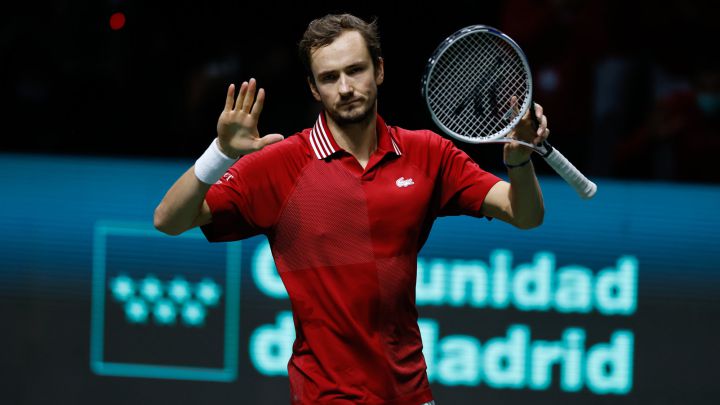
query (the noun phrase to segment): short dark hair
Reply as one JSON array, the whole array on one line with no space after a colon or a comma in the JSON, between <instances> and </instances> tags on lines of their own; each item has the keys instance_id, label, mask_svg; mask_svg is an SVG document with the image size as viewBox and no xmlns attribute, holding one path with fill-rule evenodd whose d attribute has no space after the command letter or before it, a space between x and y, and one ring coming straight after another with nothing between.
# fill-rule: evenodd
<instances>
[{"instance_id":1,"label":"short dark hair","mask_svg":"<svg viewBox=\"0 0 720 405\"><path fill-rule=\"evenodd\" d=\"M343 33L347 31L358 31L364 39L375 69L381 56L381 50L380 41L378 33L377 21L375 18L369 23L351 14L329 14L325 16L314 20L308 26L301 41L298 43L300 59L311 81L314 83L314 79L311 68L311 54L314 50L328 45Z\"/></svg>"}]
</instances>

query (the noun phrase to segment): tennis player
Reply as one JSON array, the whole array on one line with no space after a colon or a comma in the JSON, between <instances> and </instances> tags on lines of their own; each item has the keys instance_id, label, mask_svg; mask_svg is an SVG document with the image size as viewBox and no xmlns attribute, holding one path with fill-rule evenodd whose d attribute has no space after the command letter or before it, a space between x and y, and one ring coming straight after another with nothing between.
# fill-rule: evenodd
<instances>
[{"instance_id":1,"label":"tennis player","mask_svg":"<svg viewBox=\"0 0 720 405\"><path fill-rule=\"evenodd\" d=\"M310 23L299 45L301 57L307 68L309 89L324 109L313 126L285 139L277 133L260 137L257 126L266 95L253 78L241 84L236 98L234 85L229 85L224 109L217 123L217 137L192 167L175 182L154 212L155 227L168 234L178 234L199 225L209 241L232 241L262 234L268 237L277 268L291 300L296 336L288 368L292 404L435 404L427 377L415 301L417 257L437 216L456 215L496 218L523 229L540 226L544 213L543 200L527 147L511 143L503 147L510 183L483 170L451 142L428 130L408 130L387 124L377 113L377 92L384 79L384 66L375 22L369 23L351 15L327 15ZM527 115L514 131L515 138L540 143L548 136L547 121L540 106L535 106L540 126L536 129Z\"/></svg>"}]
</instances>

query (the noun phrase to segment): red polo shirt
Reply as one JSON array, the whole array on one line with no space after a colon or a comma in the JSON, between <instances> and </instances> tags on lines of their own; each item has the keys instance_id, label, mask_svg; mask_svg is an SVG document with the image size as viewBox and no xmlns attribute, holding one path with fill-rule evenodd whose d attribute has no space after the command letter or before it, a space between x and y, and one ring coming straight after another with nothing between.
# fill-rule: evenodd
<instances>
[{"instance_id":1,"label":"red polo shirt","mask_svg":"<svg viewBox=\"0 0 720 405\"><path fill-rule=\"evenodd\" d=\"M242 158L209 191L206 200L212 212L213 222L201 228L209 241L230 241L265 233L268 237L279 274L288 292L294 317L296 337L288 367L292 404L403 404L416 405L432 400L417 322L415 295L417 255L427 238L433 222L437 216L464 214L478 216L486 194L499 178L483 170L449 141L430 131L413 131L387 126L381 118L377 119L378 145L364 170L353 156L337 145L321 113L314 127Z\"/></svg>"}]
</instances>

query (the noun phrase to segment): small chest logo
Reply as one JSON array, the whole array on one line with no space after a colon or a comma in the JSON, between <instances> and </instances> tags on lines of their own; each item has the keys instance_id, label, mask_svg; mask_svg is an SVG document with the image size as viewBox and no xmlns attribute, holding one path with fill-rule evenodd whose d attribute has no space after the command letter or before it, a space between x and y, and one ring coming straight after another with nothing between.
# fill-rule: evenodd
<instances>
[{"instance_id":1,"label":"small chest logo","mask_svg":"<svg viewBox=\"0 0 720 405\"><path fill-rule=\"evenodd\" d=\"M406 179L403 177L401 177L397 179L395 183L397 187L401 188L406 187L408 187L415 184L413 180L414 179Z\"/></svg>"}]
</instances>

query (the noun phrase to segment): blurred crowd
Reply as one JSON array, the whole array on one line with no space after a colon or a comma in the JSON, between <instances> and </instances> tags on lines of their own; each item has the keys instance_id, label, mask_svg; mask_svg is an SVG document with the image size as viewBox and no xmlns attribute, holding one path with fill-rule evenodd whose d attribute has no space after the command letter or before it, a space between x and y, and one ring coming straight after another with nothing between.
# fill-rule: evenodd
<instances>
[{"instance_id":1,"label":"blurred crowd","mask_svg":"<svg viewBox=\"0 0 720 405\"><path fill-rule=\"evenodd\" d=\"M671 0L662 3L566 0L510 0L504 2L499 22L504 31L523 45L533 66L535 83L535 97L551 113L552 139L564 149L570 149L588 173L597 176L639 179L657 179L679 181L720 182L720 171L713 168L714 152L720 150L720 131L717 124L720 117L720 63L713 44L720 39L717 21L710 11L710 2Z\"/></svg>"},{"instance_id":2,"label":"blurred crowd","mask_svg":"<svg viewBox=\"0 0 720 405\"><path fill-rule=\"evenodd\" d=\"M516 40L525 49L534 73L535 99L545 107L550 117L551 141L582 170L595 177L703 182L720 182L720 171L712 164L720 143L720 66L715 46L720 36L710 1L667 0L661 4L644 1L543 0L467 1L440 10L433 3L369 2L344 9L332 2L319 2L295 13L278 13L277 7L226 2L230 9L184 2L167 7L136 1L113 0L82 5L62 0L39 12L30 6L10 6L16 13L0 30L0 95L3 101L4 134L0 139L0 152L39 152L44 153L194 157L210 139L227 84L254 76L269 90L264 122L273 122L265 131L289 134L310 124L318 108L309 95L294 47L309 19L330 12L350 11L366 18L378 16L389 78L381 90L380 109L394 124L412 128L432 126L430 119L417 111L423 108L418 83L427 57L443 38L462 26L481 23L495 25ZM115 9L126 11L129 20L124 32L111 32L106 19ZM254 16L243 21L244 13Z\"/></svg>"}]
</instances>

